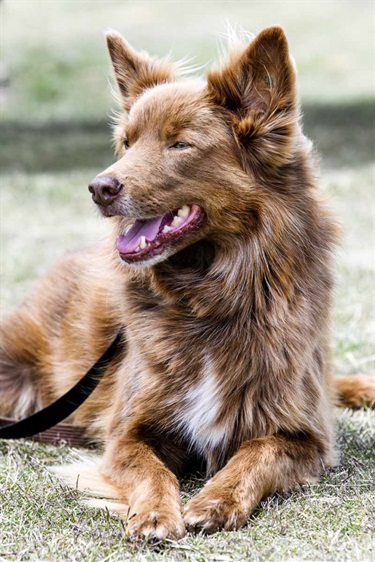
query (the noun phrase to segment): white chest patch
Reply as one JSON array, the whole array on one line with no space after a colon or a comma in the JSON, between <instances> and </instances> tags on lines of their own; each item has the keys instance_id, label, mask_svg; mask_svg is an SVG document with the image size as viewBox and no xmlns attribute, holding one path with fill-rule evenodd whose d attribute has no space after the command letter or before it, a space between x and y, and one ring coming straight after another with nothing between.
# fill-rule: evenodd
<instances>
[{"instance_id":1,"label":"white chest patch","mask_svg":"<svg viewBox=\"0 0 375 562\"><path fill-rule=\"evenodd\" d=\"M211 449L218 446L226 441L227 437L227 429L224 423L218 424L217 420L220 412L223 406L218 380L213 370L209 356L205 356L201 377L198 383L189 389L186 393L182 401L178 415L178 424L181 429L189 441L202 453L207 449Z\"/></svg>"}]
</instances>

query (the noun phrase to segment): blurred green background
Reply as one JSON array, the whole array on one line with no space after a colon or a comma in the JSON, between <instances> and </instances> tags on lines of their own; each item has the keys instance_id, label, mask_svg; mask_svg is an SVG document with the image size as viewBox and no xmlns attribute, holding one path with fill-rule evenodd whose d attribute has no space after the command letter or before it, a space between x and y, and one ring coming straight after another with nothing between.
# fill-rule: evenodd
<instances>
[{"instance_id":1,"label":"blurred green background","mask_svg":"<svg viewBox=\"0 0 375 562\"><path fill-rule=\"evenodd\" d=\"M280 1L260 2L165 1L27 0L4 0L2 4L1 71L2 164L4 168L15 168L28 171L64 170L80 166L106 166L111 156L111 148L105 136L113 103L108 82L111 73L104 38L104 31L110 27L119 30L137 49L144 49L155 55L164 56L169 53L177 59L188 56L198 65L207 65L218 60L218 43L224 41L226 26L240 27L254 34L266 26L275 23L281 23L288 34L291 50L298 66L301 98L304 105L308 129L322 123L335 128L339 136L348 134L347 129L366 129L355 141L362 144L354 158L367 158L369 145L367 136L374 79L372 40L373 22L373 3L357 1ZM340 147L332 146L327 131L316 134L312 133L325 157L351 157L351 151L340 152ZM15 162L13 149L16 145L18 155Z\"/></svg>"},{"instance_id":2,"label":"blurred green background","mask_svg":"<svg viewBox=\"0 0 375 562\"><path fill-rule=\"evenodd\" d=\"M60 1L19 1L5 0L3 4L2 49L3 60L11 73L11 95L5 98L3 116L8 121L35 123L47 123L52 120L96 123L103 120L112 103L107 85L108 61L103 41L103 32L108 28L116 28L137 48L162 56L170 52L177 58L193 56L198 64L207 64L217 59L217 42L223 34L227 23L254 33L273 23L282 23L288 35L292 52L298 65L302 100L309 103L350 102L371 98L373 82L373 53L370 47L373 22L373 3L357 1L300 2L256 1L215 2L205 1L84 1L80 0Z\"/></svg>"},{"instance_id":3,"label":"blurred green background","mask_svg":"<svg viewBox=\"0 0 375 562\"><path fill-rule=\"evenodd\" d=\"M162 56L168 54L177 59L188 56L199 66L218 62L218 47L224 42L227 24L254 33L277 22L285 27L298 70L306 133L312 138L321 155L321 183L334 205L343 226L343 244L338 261L339 282L336 301L334 358L338 370L345 372L370 369L374 359L373 277L374 155L374 124L373 1L280 1L258 2L167 1L4 0L1 5L1 185L2 233L1 239L2 309L8 309L21 300L34 281L65 249L97 242L106 230L106 221L97 217L86 188L90 178L109 165L113 158L110 121L115 105L109 87L112 76L103 33L111 27L121 32L134 47Z\"/></svg>"}]
</instances>

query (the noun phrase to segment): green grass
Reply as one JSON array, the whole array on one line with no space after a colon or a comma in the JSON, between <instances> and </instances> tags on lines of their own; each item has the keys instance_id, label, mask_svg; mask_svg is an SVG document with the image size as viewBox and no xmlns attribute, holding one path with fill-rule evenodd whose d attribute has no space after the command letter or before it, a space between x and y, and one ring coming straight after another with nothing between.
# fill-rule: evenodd
<instances>
[{"instance_id":1,"label":"green grass","mask_svg":"<svg viewBox=\"0 0 375 562\"><path fill-rule=\"evenodd\" d=\"M337 284L332 335L333 362L337 373L375 372L374 265L374 138L372 94L372 54L368 47L372 24L372 3L364 2L288 2L118 2L6 1L2 2L3 20L1 51L10 83L1 89L3 129L0 136L1 180L1 312L8 310L21 301L37 278L66 250L100 242L107 231L107 222L97 216L87 191L88 181L113 160L107 117L112 106L107 83L109 68L101 31L109 26L121 30L134 45L162 56L172 48L177 57L196 54L198 64L215 58L216 40L225 19L254 31L275 22L285 25L299 70L306 130L322 154L321 184L342 223L343 237L337 260ZM372 532L375 523L373 475L375 468L375 413L337 411L337 434L341 457L340 466L326 473L321 482L282 496L276 495L263 503L242 531L218 534L209 537L189 535L181 541L156 547L128 542L120 519L105 512L84 506L75 490L66 489L46 468L51 465L76 459L80 452L64 446L52 447L30 442L0 442L0 560L97 561L113 560L218 562L235 561L369 561L374 559ZM202 486L203 480L198 477L183 482L183 502Z\"/></svg>"},{"instance_id":2,"label":"green grass","mask_svg":"<svg viewBox=\"0 0 375 562\"><path fill-rule=\"evenodd\" d=\"M128 0L84 1L3 0L2 5L2 35L1 44L2 60L9 78L9 88L4 91L1 112L4 120L41 122L83 119L90 122L107 113L111 105L107 79L110 73L103 33L109 27L119 30L137 49L145 49L155 55L164 56L170 52L178 59L187 56L194 57L197 64L204 65L217 59L217 43L222 37L227 22L235 27L239 26L254 34L264 27L277 23L283 25L288 33L291 49L298 66L301 95L304 101L315 102L349 101L373 97L372 51L370 47L373 35L373 3L368 1L338 1L330 0L303 2L270 0L266 4L261 1L184 1Z\"/></svg>"},{"instance_id":3,"label":"green grass","mask_svg":"<svg viewBox=\"0 0 375 562\"><path fill-rule=\"evenodd\" d=\"M337 426L342 458L340 466L327 472L320 483L303 486L289 494L275 496L264 502L242 530L230 533L222 532L209 537L198 535L188 535L179 542L170 541L158 546L150 546L145 543L133 544L128 541L121 521L107 512L85 507L79 493L62 485L48 470L49 465L77 459L79 452L63 446L54 447L28 442L0 442L1 461L0 472L2 486L0 490L0 526L3 532L0 547L0 559L16 561L27 560L92 561L167 561L222 562L251 560L273 562L309 560L340 561L369 561L373 559L374 493L373 476L375 469L375 459L371 449L375 436L374 414L367 411L355 413L344 411L338 414ZM185 501L202 486L202 478L183 482L182 493Z\"/></svg>"}]
</instances>

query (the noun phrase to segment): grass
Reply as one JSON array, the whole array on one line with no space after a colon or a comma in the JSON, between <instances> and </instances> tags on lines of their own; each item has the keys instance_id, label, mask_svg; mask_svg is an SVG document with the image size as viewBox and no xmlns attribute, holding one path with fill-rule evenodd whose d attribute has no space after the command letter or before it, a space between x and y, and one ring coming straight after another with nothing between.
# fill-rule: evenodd
<instances>
[{"instance_id":1,"label":"grass","mask_svg":"<svg viewBox=\"0 0 375 562\"><path fill-rule=\"evenodd\" d=\"M218 562L243 561L247 560L277 562L294 560L361 561L373 559L374 494L373 475L375 468L375 458L371 449L375 436L374 414L366 410L356 413L341 411L337 419L338 439L341 450L341 465L327 472L319 484L306 485L289 494L275 496L264 502L242 530L230 533L222 532L209 537L189 535L179 542L169 541L165 544L153 547L143 543L133 544L128 541L121 521L106 512L85 507L78 493L62 485L48 470L49 465L79 458L79 451L62 446L54 447L28 442L1 442L0 449L3 456L0 466L1 487L0 492L0 525L3 533L0 548L0 559L16 561L27 560L92 561L123 561ZM182 493L185 501L202 486L202 478L183 482Z\"/></svg>"},{"instance_id":2,"label":"grass","mask_svg":"<svg viewBox=\"0 0 375 562\"><path fill-rule=\"evenodd\" d=\"M298 66L305 117L305 129L322 154L321 183L343 226L343 241L337 260L337 282L332 337L334 367L338 373L375 372L374 265L374 138L372 92L372 58L368 46L372 21L372 2L319 2L299 2L256 2L170 2L103 2L88 3L83 1L25 2L6 0L2 3L3 23L1 48L9 83L1 89L3 129L0 137L1 179L1 312L8 310L21 301L37 278L66 250L100 242L107 229L106 221L97 217L86 188L90 179L113 160L106 115L112 106L107 86L108 64L100 33L108 26L121 30L134 45L164 55L172 46L175 55L196 54L199 64L215 57L215 32L222 30L224 18L253 31L276 21L285 25ZM189 535L178 543L170 542L158 547L128 543L121 520L105 512L85 507L76 491L62 486L46 467L74 459L81 453L65 446L52 447L30 442L0 442L0 560L119 561L225 562L234 561L369 561L374 559L372 532L374 526L375 414L369 411L337 411L337 439L341 454L340 466L326 473L321 482L282 496L277 495L265 501L240 532L217 534L209 537ZM183 482L182 496L185 501L204 484L198 476Z\"/></svg>"},{"instance_id":3,"label":"grass","mask_svg":"<svg viewBox=\"0 0 375 562\"><path fill-rule=\"evenodd\" d=\"M244 1L193 1L136 0L95 2L84 0L49 1L37 0L3 0L2 8L1 50L5 76L9 78L13 92L4 93L1 111L4 120L23 122L75 121L82 118L88 123L106 114L112 103L107 83L109 65L103 34L108 27L118 29L136 48L149 50L153 55L164 56L171 51L175 58L192 57L199 66L217 60L217 44L225 30L226 22L254 33L267 26L278 23L285 27L299 71L299 80L302 98L306 102L345 102L373 97L372 51L369 47L373 37L373 2L364 0L341 2L337 0L307 1L302 2L269 0L266 4L260 0Z\"/></svg>"}]
</instances>

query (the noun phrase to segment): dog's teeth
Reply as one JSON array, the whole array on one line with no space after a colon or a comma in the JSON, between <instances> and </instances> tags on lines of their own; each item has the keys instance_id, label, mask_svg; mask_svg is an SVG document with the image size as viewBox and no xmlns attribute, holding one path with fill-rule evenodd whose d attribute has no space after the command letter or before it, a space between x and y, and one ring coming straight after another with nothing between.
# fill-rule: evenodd
<instances>
[{"instance_id":1,"label":"dog's teeth","mask_svg":"<svg viewBox=\"0 0 375 562\"><path fill-rule=\"evenodd\" d=\"M138 245L137 248L136 247L135 252L139 252L140 251L140 247Z\"/></svg>"},{"instance_id":2,"label":"dog's teeth","mask_svg":"<svg viewBox=\"0 0 375 562\"><path fill-rule=\"evenodd\" d=\"M139 246L141 250L142 249L146 248L147 243L145 237L146 236L142 236L141 235L140 240Z\"/></svg>"},{"instance_id":3,"label":"dog's teeth","mask_svg":"<svg viewBox=\"0 0 375 562\"><path fill-rule=\"evenodd\" d=\"M124 233L127 234L131 228L132 226L133 225L128 225L125 229Z\"/></svg>"},{"instance_id":4,"label":"dog's teeth","mask_svg":"<svg viewBox=\"0 0 375 562\"><path fill-rule=\"evenodd\" d=\"M182 218L178 216L175 216L171 224L171 228L172 227L178 226L182 221Z\"/></svg>"},{"instance_id":5,"label":"dog's teeth","mask_svg":"<svg viewBox=\"0 0 375 562\"><path fill-rule=\"evenodd\" d=\"M171 229L171 227L167 225L166 224L162 230L162 233L168 233Z\"/></svg>"},{"instance_id":6,"label":"dog's teeth","mask_svg":"<svg viewBox=\"0 0 375 562\"><path fill-rule=\"evenodd\" d=\"M190 206L188 205L183 205L182 208L179 209L177 213L178 217L185 217L189 215L190 211Z\"/></svg>"}]
</instances>

